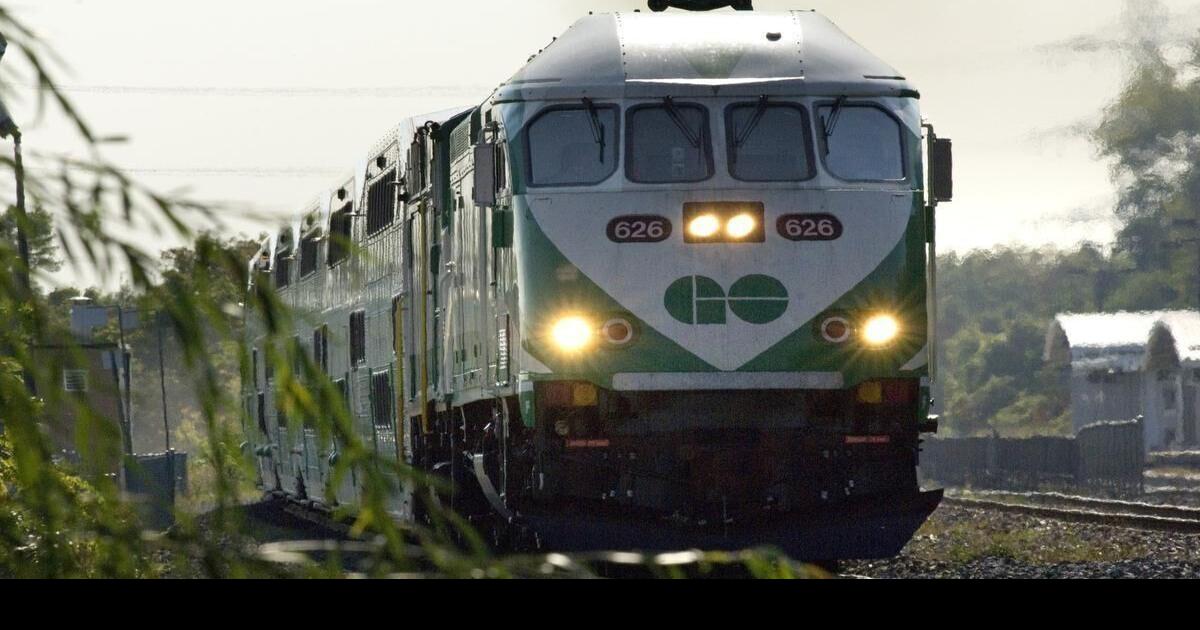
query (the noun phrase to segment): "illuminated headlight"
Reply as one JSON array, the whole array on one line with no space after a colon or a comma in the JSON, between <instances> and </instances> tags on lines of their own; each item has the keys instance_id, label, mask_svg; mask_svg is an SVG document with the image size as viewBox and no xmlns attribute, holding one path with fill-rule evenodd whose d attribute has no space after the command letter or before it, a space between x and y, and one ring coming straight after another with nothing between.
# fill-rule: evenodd
<instances>
[{"instance_id":1,"label":"illuminated headlight","mask_svg":"<svg viewBox=\"0 0 1200 630\"><path fill-rule=\"evenodd\" d=\"M555 345L561 350L568 352L574 352L584 349L590 344L593 333L592 326L586 319L576 316L569 316L556 320L551 329L551 337Z\"/></svg>"},{"instance_id":2,"label":"illuminated headlight","mask_svg":"<svg viewBox=\"0 0 1200 630\"><path fill-rule=\"evenodd\" d=\"M737 239L741 239L746 237L753 233L757 226L755 218L748 214L738 214L728 221L726 225L726 233L731 237Z\"/></svg>"},{"instance_id":3,"label":"illuminated headlight","mask_svg":"<svg viewBox=\"0 0 1200 630\"><path fill-rule=\"evenodd\" d=\"M720 227L720 221L714 214L703 214L692 219L687 228L689 233L693 236L699 238L708 238L716 234Z\"/></svg>"},{"instance_id":4,"label":"illuminated headlight","mask_svg":"<svg viewBox=\"0 0 1200 630\"><path fill-rule=\"evenodd\" d=\"M883 346L893 341L900 334L900 326L895 317L885 314L881 314L870 317L862 328L862 337L867 344L875 346Z\"/></svg>"}]
</instances>

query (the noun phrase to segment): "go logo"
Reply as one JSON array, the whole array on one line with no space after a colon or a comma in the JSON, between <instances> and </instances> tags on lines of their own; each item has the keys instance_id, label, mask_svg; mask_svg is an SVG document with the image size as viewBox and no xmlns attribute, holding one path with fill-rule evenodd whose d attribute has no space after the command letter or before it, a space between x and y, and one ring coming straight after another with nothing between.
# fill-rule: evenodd
<instances>
[{"instance_id":1,"label":"go logo","mask_svg":"<svg viewBox=\"0 0 1200 630\"><path fill-rule=\"evenodd\" d=\"M777 279L764 275L750 275L737 280L726 294L720 284L711 278L697 275L679 279L670 285L664 296L664 305L671 316L682 323L707 325L727 323L727 310L731 310L736 317L751 324L766 324L781 318L788 308L788 293L783 284Z\"/></svg>"}]
</instances>

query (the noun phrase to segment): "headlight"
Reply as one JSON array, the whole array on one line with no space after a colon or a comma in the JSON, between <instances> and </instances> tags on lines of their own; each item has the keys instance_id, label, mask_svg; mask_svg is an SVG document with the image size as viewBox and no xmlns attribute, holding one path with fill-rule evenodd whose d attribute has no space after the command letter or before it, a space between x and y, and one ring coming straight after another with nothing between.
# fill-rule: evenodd
<instances>
[{"instance_id":1,"label":"headlight","mask_svg":"<svg viewBox=\"0 0 1200 630\"><path fill-rule=\"evenodd\" d=\"M737 239L742 239L754 232L757 226L755 218L748 214L738 214L728 221L726 225L726 233L731 237Z\"/></svg>"},{"instance_id":2,"label":"headlight","mask_svg":"<svg viewBox=\"0 0 1200 630\"><path fill-rule=\"evenodd\" d=\"M558 319L551 328L551 337L556 346L561 350L571 352L582 350L590 344L593 333L592 327L586 319L576 316L571 316Z\"/></svg>"},{"instance_id":3,"label":"headlight","mask_svg":"<svg viewBox=\"0 0 1200 630\"><path fill-rule=\"evenodd\" d=\"M900 326L895 317L885 314L881 314L870 317L862 328L862 338L868 344L874 346L883 346L894 340L900 334Z\"/></svg>"},{"instance_id":4,"label":"headlight","mask_svg":"<svg viewBox=\"0 0 1200 630\"><path fill-rule=\"evenodd\" d=\"M698 238L708 238L714 235L720 228L720 222L716 215L710 214L703 214L691 220L688 226L688 230L691 235Z\"/></svg>"}]
</instances>

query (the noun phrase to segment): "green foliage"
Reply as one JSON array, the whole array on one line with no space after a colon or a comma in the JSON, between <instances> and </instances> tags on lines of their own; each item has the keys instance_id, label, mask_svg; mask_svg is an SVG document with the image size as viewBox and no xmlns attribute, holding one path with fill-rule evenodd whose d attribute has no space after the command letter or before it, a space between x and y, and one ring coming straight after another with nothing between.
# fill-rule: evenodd
<instances>
[{"instance_id":1,"label":"green foliage","mask_svg":"<svg viewBox=\"0 0 1200 630\"><path fill-rule=\"evenodd\" d=\"M29 414L22 418L6 415L6 436L0 436L0 577L139 577L152 575L152 568L137 550L141 545L140 531L131 512L113 497L112 488L98 488L50 461L43 442L35 438L39 428L31 421L40 411L38 402L27 396L20 366L11 359L0 359L0 399L7 414L17 411Z\"/></svg>"},{"instance_id":2,"label":"green foliage","mask_svg":"<svg viewBox=\"0 0 1200 630\"><path fill-rule=\"evenodd\" d=\"M1109 258L1087 244L1076 251L1067 253L1047 249L1003 248L960 255L949 254L939 259L939 364L942 368L934 390L948 431L958 435L988 434L995 430L1007 435L1057 434L1069 429L1066 414L1070 396L1057 374L1043 364L1044 339L1049 322L1057 312L1093 310L1095 303L1095 266L1111 264ZM1081 262L1093 267L1080 274Z\"/></svg>"},{"instance_id":3,"label":"green foliage","mask_svg":"<svg viewBox=\"0 0 1200 630\"><path fill-rule=\"evenodd\" d=\"M57 251L57 236L54 229L52 216L44 207L39 205L26 212L25 232L29 248L31 268L50 272L59 271L62 263ZM8 242L16 242L17 226L17 214L15 208L9 207L0 217L0 238Z\"/></svg>"},{"instance_id":4,"label":"green foliage","mask_svg":"<svg viewBox=\"0 0 1200 630\"><path fill-rule=\"evenodd\" d=\"M1122 224L1115 245L1116 252L1127 254L1132 265L1124 285L1106 304L1109 308L1148 309L1195 307L1200 304L1200 171L1197 167L1200 152L1200 69L1200 37L1190 42L1192 52L1177 63L1163 45L1150 41L1139 41L1128 80L1118 97L1106 107L1103 118L1092 135L1101 154L1112 161L1112 172L1120 188L1116 212Z\"/></svg>"},{"instance_id":5,"label":"green foliage","mask_svg":"<svg viewBox=\"0 0 1200 630\"><path fill-rule=\"evenodd\" d=\"M210 472L205 493L210 509L201 527L186 515L170 536L147 540L116 486L122 432L114 421L89 406L87 397L64 392L61 369L39 358L39 345L55 342L54 356L81 356L61 314L70 291L32 294L14 280L21 262L11 239L0 241L0 315L7 325L0 329L0 346L8 354L0 374L0 416L7 441L4 447L2 571L7 575L53 577L99 576L128 577L151 575L159 569L152 559L161 553L200 561L202 574L214 576L275 575L242 546L222 544L237 531L237 511L249 469L248 455L239 447L244 416L237 391L238 374L249 359L243 343L237 307L248 281L246 241L230 242L194 231L190 225L220 225L209 207L148 189L102 160L96 150L88 161L63 160L57 177L27 171L25 183L30 207L53 213L61 229L61 252L68 264L106 276L127 275L131 285L116 298L161 314L147 330L128 331L130 344L157 344L159 331L172 345L170 370L178 388L190 390L186 423L178 431L195 449L193 460ZM302 421L317 427L325 440L337 439L344 449L335 474L345 476L353 467L366 492L355 518L355 531L382 541L374 565L380 574L413 566L408 543L415 540L438 569L450 575L469 575L479 567L499 566L480 545L458 546L456 540L478 541L478 537L452 513L439 514L433 527L405 529L388 515L384 501L403 479L424 487L425 481L402 465L381 461L356 436L336 388L289 344L292 313L268 290L249 297L270 322L267 359L275 363L280 404ZM81 140L96 149L100 142L56 84L52 50L0 7L0 29L27 62L44 98L72 120ZM76 451L78 463L60 462L54 454L67 446L46 429L69 419L74 428L69 450ZM150 228L165 240L189 243L164 255L165 269L156 265L152 239L134 240ZM41 278L52 265L48 256L31 268ZM0 76L0 96L5 86L23 82ZM0 67L0 75L11 74L8 64Z\"/></svg>"}]
</instances>

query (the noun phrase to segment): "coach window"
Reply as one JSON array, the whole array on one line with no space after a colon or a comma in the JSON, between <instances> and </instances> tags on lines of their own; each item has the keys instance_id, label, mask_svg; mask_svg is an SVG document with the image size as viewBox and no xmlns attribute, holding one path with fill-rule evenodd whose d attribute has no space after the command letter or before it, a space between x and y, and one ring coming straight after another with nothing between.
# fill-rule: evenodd
<instances>
[{"instance_id":1,"label":"coach window","mask_svg":"<svg viewBox=\"0 0 1200 630\"><path fill-rule=\"evenodd\" d=\"M350 363L351 367L355 367L366 361L366 332L365 311L359 310L350 314L349 322L350 338Z\"/></svg>"},{"instance_id":2,"label":"coach window","mask_svg":"<svg viewBox=\"0 0 1200 630\"><path fill-rule=\"evenodd\" d=\"M299 335L294 335L291 342L292 360L292 372L294 377L298 379L304 375L305 357L305 351Z\"/></svg>"},{"instance_id":3,"label":"coach window","mask_svg":"<svg viewBox=\"0 0 1200 630\"><path fill-rule=\"evenodd\" d=\"M314 364L320 369L323 374L328 374L328 338L329 330L327 325L323 325L313 330L313 356Z\"/></svg>"},{"instance_id":4,"label":"coach window","mask_svg":"<svg viewBox=\"0 0 1200 630\"><path fill-rule=\"evenodd\" d=\"M615 171L617 159L618 123L617 107L610 105L593 104L589 101L577 106L552 107L542 111L528 126L525 133L528 150L528 185L532 187L543 186L567 186L596 184L605 180Z\"/></svg>"},{"instance_id":5,"label":"coach window","mask_svg":"<svg viewBox=\"0 0 1200 630\"><path fill-rule=\"evenodd\" d=\"M816 126L821 139L820 149L825 166L832 175L846 181L899 181L905 179L903 139L902 129L897 119L881 107L861 104L848 104L840 100L820 107Z\"/></svg>"},{"instance_id":6,"label":"coach window","mask_svg":"<svg viewBox=\"0 0 1200 630\"><path fill-rule=\"evenodd\" d=\"M300 277L304 278L312 274L316 271L318 262L318 248L320 237L319 232L314 231L302 237L300 247Z\"/></svg>"},{"instance_id":7,"label":"coach window","mask_svg":"<svg viewBox=\"0 0 1200 630\"><path fill-rule=\"evenodd\" d=\"M395 180L395 169L391 169L368 187L367 202L367 235L371 236L388 227L394 220L396 200L395 195L395 190L392 184Z\"/></svg>"},{"instance_id":8,"label":"coach window","mask_svg":"<svg viewBox=\"0 0 1200 630\"><path fill-rule=\"evenodd\" d=\"M390 427L392 422L392 403L393 399L391 381L391 375L389 371L382 371L371 375L371 409L373 424L378 427Z\"/></svg>"},{"instance_id":9,"label":"coach window","mask_svg":"<svg viewBox=\"0 0 1200 630\"><path fill-rule=\"evenodd\" d=\"M814 174L812 163L808 116L800 105L768 102L765 97L756 102L733 104L726 111L727 143L730 175L742 181L796 181L810 179Z\"/></svg>"},{"instance_id":10,"label":"coach window","mask_svg":"<svg viewBox=\"0 0 1200 630\"><path fill-rule=\"evenodd\" d=\"M276 248L274 263L274 275L276 288L282 289L289 286L291 277L290 265L292 258L290 243L281 235Z\"/></svg>"},{"instance_id":11,"label":"coach window","mask_svg":"<svg viewBox=\"0 0 1200 630\"><path fill-rule=\"evenodd\" d=\"M353 204L349 202L331 214L329 222L329 234L327 250L327 265L332 268L345 258L350 245Z\"/></svg>"},{"instance_id":12,"label":"coach window","mask_svg":"<svg viewBox=\"0 0 1200 630\"><path fill-rule=\"evenodd\" d=\"M266 394L263 392L257 392L256 397L256 414L258 427L263 436L268 436L269 432L266 419Z\"/></svg>"}]
</instances>

